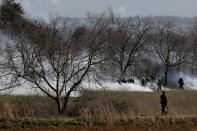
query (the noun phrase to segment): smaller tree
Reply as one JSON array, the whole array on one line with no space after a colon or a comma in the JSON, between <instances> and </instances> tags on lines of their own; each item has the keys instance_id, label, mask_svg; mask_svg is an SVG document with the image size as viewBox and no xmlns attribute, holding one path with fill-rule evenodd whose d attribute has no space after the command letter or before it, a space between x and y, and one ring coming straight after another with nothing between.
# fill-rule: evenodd
<instances>
[{"instance_id":1,"label":"smaller tree","mask_svg":"<svg viewBox=\"0 0 197 131\"><path fill-rule=\"evenodd\" d=\"M117 67L119 71L119 80L120 84L123 78L124 79L129 68L133 65L139 60L140 56L140 55L143 51L145 46L148 42L149 38L148 39L148 34L151 28L151 25L149 21L145 19L141 18L129 18L125 19L116 17L112 17L111 19L111 23L112 27L108 30L108 43L109 41L108 48L108 53L109 61L114 65L118 65Z\"/></svg>"},{"instance_id":2,"label":"smaller tree","mask_svg":"<svg viewBox=\"0 0 197 131\"><path fill-rule=\"evenodd\" d=\"M164 78L165 82L165 86L169 85L168 84L168 73L170 68L180 65L186 62L187 60L189 46L187 44L187 39L188 39L183 31L179 28L175 26L173 22L170 21L162 23L160 20L159 22L155 24L154 31L153 29L154 34L152 38L153 46L154 51L156 55L156 58L159 59L160 63L164 66L165 70L165 76Z\"/></svg>"},{"instance_id":3,"label":"smaller tree","mask_svg":"<svg viewBox=\"0 0 197 131\"><path fill-rule=\"evenodd\" d=\"M192 32L188 33L192 36L191 39L192 37L191 42L191 48L192 46L191 50L192 54L193 52L192 59L192 64L193 74L195 72L196 74L197 60L197 19L196 17L192 28L190 31Z\"/></svg>"}]
</instances>

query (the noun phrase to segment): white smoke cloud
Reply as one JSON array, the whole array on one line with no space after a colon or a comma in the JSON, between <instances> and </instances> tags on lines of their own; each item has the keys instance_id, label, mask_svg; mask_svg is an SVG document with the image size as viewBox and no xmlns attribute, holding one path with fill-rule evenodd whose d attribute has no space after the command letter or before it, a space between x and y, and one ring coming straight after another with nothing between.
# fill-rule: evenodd
<instances>
[{"instance_id":1,"label":"white smoke cloud","mask_svg":"<svg viewBox=\"0 0 197 131\"><path fill-rule=\"evenodd\" d=\"M177 73L175 77L178 83L178 78L181 77L184 79L184 88L187 90L197 90L197 77L193 75L186 73L181 72Z\"/></svg>"},{"instance_id":2,"label":"white smoke cloud","mask_svg":"<svg viewBox=\"0 0 197 131\"><path fill-rule=\"evenodd\" d=\"M145 87L140 84L139 80L135 80L135 84L131 83L124 83L120 84L117 82L109 82L111 81L105 82L101 82L101 85L100 85L96 83L88 82L84 82L82 83L82 87L85 89L96 90L100 90L115 91L129 91L144 92L153 92L153 88L152 90L149 85L145 86Z\"/></svg>"}]
</instances>

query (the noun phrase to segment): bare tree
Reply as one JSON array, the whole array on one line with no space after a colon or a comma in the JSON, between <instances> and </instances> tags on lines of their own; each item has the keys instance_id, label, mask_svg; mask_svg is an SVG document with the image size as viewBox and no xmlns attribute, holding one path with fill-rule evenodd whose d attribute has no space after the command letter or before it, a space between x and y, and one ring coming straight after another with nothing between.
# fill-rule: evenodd
<instances>
[{"instance_id":1,"label":"bare tree","mask_svg":"<svg viewBox=\"0 0 197 131\"><path fill-rule=\"evenodd\" d=\"M160 63L164 66L165 70L165 79L164 77L165 82L165 86L169 85L168 84L168 73L170 68L180 65L186 62L187 60L188 52L187 52L189 48L187 44L187 38L183 30L175 26L174 22L170 21L166 22L158 21L157 23L156 21L155 27L153 30L154 34L152 38L153 45L153 49L156 55L156 58L159 59Z\"/></svg>"},{"instance_id":2,"label":"bare tree","mask_svg":"<svg viewBox=\"0 0 197 131\"><path fill-rule=\"evenodd\" d=\"M191 42L192 46L191 51L193 53L192 60L192 68L193 70L194 68L193 73L196 72L197 62L197 18L195 18L194 22L189 34L192 36L192 41L191 39L192 44Z\"/></svg>"},{"instance_id":3,"label":"bare tree","mask_svg":"<svg viewBox=\"0 0 197 131\"><path fill-rule=\"evenodd\" d=\"M2 55L3 60L1 62L0 67L2 74L2 79L8 78L5 84L3 89L10 89L20 85L24 83L29 83L33 88L37 88L57 103L58 113L62 113L66 111L68 101L72 92L77 89L86 76L92 73L96 65L102 62L102 58L97 56L101 55L100 54L100 50L102 45L105 41L103 36L107 24L106 20L103 19L103 15L99 16L100 17L95 17L93 23L91 18L87 20L92 22L87 31L86 35L83 36L84 42L76 41L73 37L73 29L71 25L62 19L53 19L50 25L45 27L46 34L42 33L42 37L38 37L41 38L33 42L37 41L37 43L33 43L27 39L22 36L16 40L14 44L10 44L2 49Z\"/></svg>"},{"instance_id":4,"label":"bare tree","mask_svg":"<svg viewBox=\"0 0 197 131\"><path fill-rule=\"evenodd\" d=\"M108 31L108 38L109 44L108 51L108 55L110 62L116 65L118 65L119 73L119 80L120 84L123 78L124 80L124 78L129 67L131 67L138 59L139 61L140 54L143 50L145 46L148 42L148 34L151 28L151 25L149 21L145 19L141 18L125 18L127 19L115 17L111 14L111 27Z\"/></svg>"}]
</instances>

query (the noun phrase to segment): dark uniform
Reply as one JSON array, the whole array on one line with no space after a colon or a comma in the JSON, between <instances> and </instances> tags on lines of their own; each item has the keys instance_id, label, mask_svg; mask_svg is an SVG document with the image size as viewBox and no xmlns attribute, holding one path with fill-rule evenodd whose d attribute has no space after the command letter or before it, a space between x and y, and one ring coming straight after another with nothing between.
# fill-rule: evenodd
<instances>
[{"instance_id":1,"label":"dark uniform","mask_svg":"<svg viewBox=\"0 0 197 131\"><path fill-rule=\"evenodd\" d=\"M131 78L127 81L130 83L134 83L134 79Z\"/></svg>"},{"instance_id":2,"label":"dark uniform","mask_svg":"<svg viewBox=\"0 0 197 131\"><path fill-rule=\"evenodd\" d=\"M144 86L146 85L146 82L144 77L141 82L141 85Z\"/></svg>"},{"instance_id":3,"label":"dark uniform","mask_svg":"<svg viewBox=\"0 0 197 131\"><path fill-rule=\"evenodd\" d=\"M165 110L167 107L167 102L168 104L167 98L165 94L165 92L164 90L160 97L160 101L162 113L162 115L165 114L167 114L167 110Z\"/></svg>"},{"instance_id":4,"label":"dark uniform","mask_svg":"<svg viewBox=\"0 0 197 131\"><path fill-rule=\"evenodd\" d=\"M122 82L122 83L126 83L126 81L123 77Z\"/></svg>"},{"instance_id":5,"label":"dark uniform","mask_svg":"<svg viewBox=\"0 0 197 131\"><path fill-rule=\"evenodd\" d=\"M184 82L183 78L180 77L178 82L180 87L180 89L185 89L183 88Z\"/></svg>"},{"instance_id":6,"label":"dark uniform","mask_svg":"<svg viewBox=\"0 0 197 131\"><path fill-rule=\"evenodd\" d=\"M161 78L159 78L158 81L157 85L158 87L158 91L161 90Z\"/></svg>"}]
</instances>

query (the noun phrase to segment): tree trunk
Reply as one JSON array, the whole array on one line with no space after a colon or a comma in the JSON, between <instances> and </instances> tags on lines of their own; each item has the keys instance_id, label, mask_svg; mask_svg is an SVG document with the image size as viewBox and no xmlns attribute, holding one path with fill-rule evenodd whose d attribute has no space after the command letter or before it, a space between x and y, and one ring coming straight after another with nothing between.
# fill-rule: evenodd
<instances>
[{"instance_id":1,"label":"tree trunk","mask_svg":"<svg viewBox=\"0 0 197 131\"><path fill-rule=\"evenodd\" d=\"M64 103L63 106L61 110L61 114L65 113L67 109L67 105L69 100L70 95L67 94L64 99Z\"/></svg>"},{"instance_id":2,"label":"tree trunk","mask_svg":"<svg viewBox=\"0 0 197 131\"><path fill-rule=\"evenodd\" d=\"M168 65L165 65L165 80L164 78L165 81L164 86L166 86L167 88L168 84L168 72L169 68Z\"/></svg>"},{"instance_id":3,"label":"tree trunk","mask_svg":"<svg viewBox=\"0 0 197 131\"><path fill-rule=\"evenodd\" d=\"M56 101L58 112L58 114L61 114L62 112L62 108L61 110L62 106L61 108L61 102L59 97L57 97Z\"/></svg>"},{"instance_id":4,"label":"tree trunk","mask_svg":"<svg viewBox=\"0 0 197 131\"><path fill-rule=\"evenodd\" d=\"M123 79L126 79L124 78L126 73L126 72L122 70L120 72L119 80L119 84L121 84Z\"/></svg>"},{"instance_id":5,"label":"tree trunk","mask_svg":"<svg viewBox=\"0 0 197 131\"><path fill-rule=\"evenodd\" d=\"M89 70L90 68L90 64L88 67L81 77L77 83L74 83L74 84L68 92L67 93L65 89L65 94L66 92L65 96L64 101L61 111L62 114L66 112L67 111L67 107L70 96L72 91L77 88L77 87L81 82Z\"/></svg>"}]
</instances>

